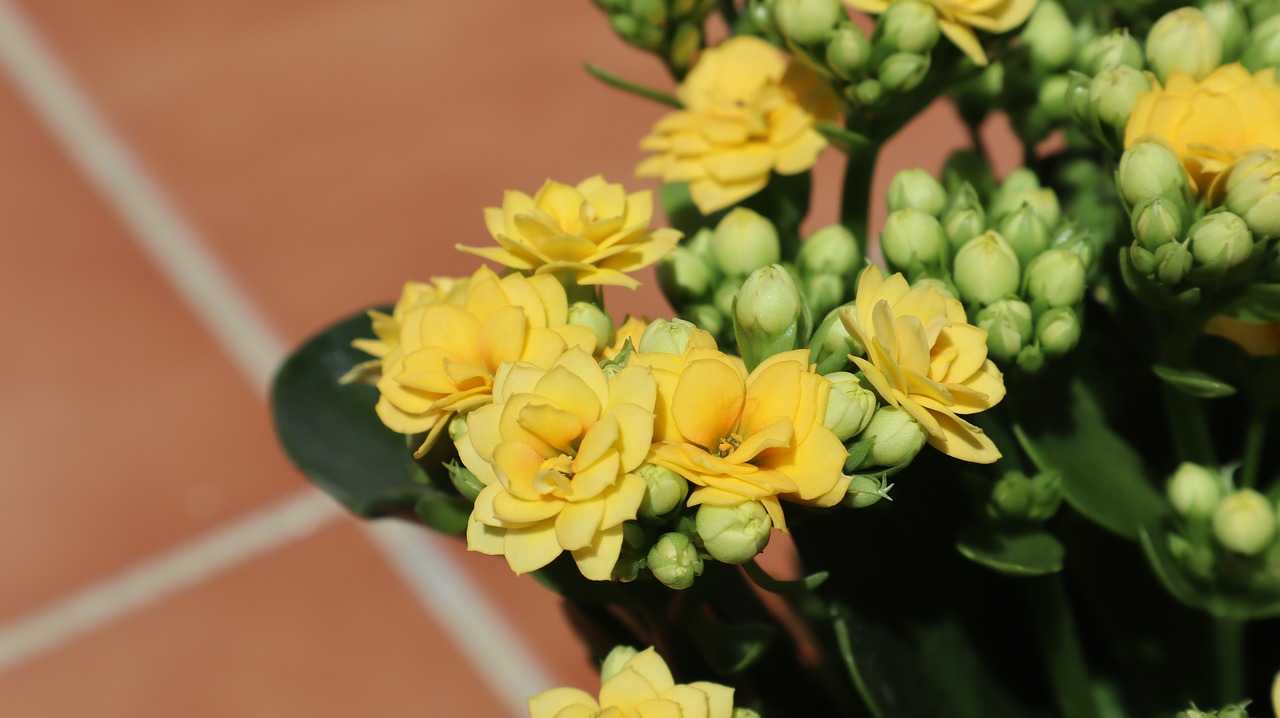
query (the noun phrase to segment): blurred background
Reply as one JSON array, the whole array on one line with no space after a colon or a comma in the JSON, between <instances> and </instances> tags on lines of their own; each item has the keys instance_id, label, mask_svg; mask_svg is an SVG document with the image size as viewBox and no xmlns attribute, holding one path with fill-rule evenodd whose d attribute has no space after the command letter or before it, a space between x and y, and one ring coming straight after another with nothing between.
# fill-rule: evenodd
<instances>
[{"instance_id":1,"label":"blurred background","mask_svg":"<svg viewBox=\"0 0 1280 718\"><path fill-rule=\"evenodd\" d=\"M597 173L635 189L657 185L633 179L638 140L665 109L606 87L581 70L587 60L643 84L672 88L658 61L621 43L589 0L452 2L428 0L0 0L0 229L4 237L0 292L7 310L0 423L0 717L114 716L518 716L526 696L555 684L590 686L596 680L552 596L529 577L514 578L502 561L467 553L462 543L411 528L357 523L307 484L277 449L265 401L271 372L290 348L335 319L397 297L403 280L471 273L475 258L453 251L454 243L485 244L482 207L498 205L506 188L533 192L549 177L572 184ZM951 107L939 103L894 140L879 165L873 227L883 221L883 189L896 170L919 165L935 172L965 135ZM830 151L816 172L817 198L810 229L835 221L841 159ZM613 312L669 314L648 271L641 290L610 295ZM985 128L1006 172L1018 153L998 122Z\"/></svg>"}]
</instances>

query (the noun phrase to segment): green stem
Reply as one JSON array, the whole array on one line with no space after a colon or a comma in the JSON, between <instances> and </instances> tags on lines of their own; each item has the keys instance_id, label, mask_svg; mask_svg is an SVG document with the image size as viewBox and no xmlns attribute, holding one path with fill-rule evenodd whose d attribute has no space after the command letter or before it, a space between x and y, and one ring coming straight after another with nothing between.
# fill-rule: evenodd
<instances>
[{"instance_id":1,"label":"green stem","mask_svg":"<svg viewBox=\"0 0 1280 718\"><path fill-rule=\"evenodd\" d=\"M588 73L610 86L669 106L678 109L682 108L680 101L674 96L664 92L635 83L608 72L588 62L585 67Z\"/></svg>"},{"instance_id":2,"label":"green stem","mask_svg":"<svg viewBox=\"0 0 1280 718\"><path fill-rule=\"evenodd\" d=\"M1219 617L1214 619L1214 628L1216 647L1216 661L1218 700L1223 705L1237 702L1245 698L1244 663L1244 624L1241 620Z\"/></svg>"},{"instance_id":3,"label":"green stem","mask_svg":"<svg viewBox=\"0 0 1280 718\"><path fill-rule=\"evenodd\" d=\"M853 233L863 252L863 257L867 256L869 212L871 197L871 189L880 145L859 135L852 135L860 139L849 143L847 150L847 159L843 183L841 205L841 223Z\"/></svg>"},{"instance_id":4,"label":"green stem","mask_svg":"<svg viewBox=\"0 0 1280 718\"><path fill-rule=\"evenodd\" d=\"M1266 432L1266 412L1256 406L1252 412L1246 432L1243 455L1243 462L1240 477L1240 488L1251 488L1256 484L1262 452L1264 448Z\"/></svg>"},{"instance_id":5,"label":"green stem","mask_svg":"<svg viewBox=\"0 0 1280 718\"><path fill-rule=\"evenodd\" d=\"M1062 580L1058 575L1028 581L1028 594L1036 632L1042 647L1049 680L1054 692L1060 714L1066 718L1092 718L1100 714L1092 695L1092 688L1082 646Z\"/></svg>"},{"instance_id":6,"label":"green stem","mask_svg":"<svg viewBox=\"0 0 1280 718\"><path fill-rule=\"evenodd\" d=\"M1181 460L1208 466L1217 465L1217 457L1210 433L1208 421L1200 400L1163 381L1162 392L1175 446ZM1189 369L1191 349L1202 334L1207 317L1192 315L1181 318L1180 323L1171 326L1161 353L1161 364L1176 369Z\"/></svg>"}]
</instances>

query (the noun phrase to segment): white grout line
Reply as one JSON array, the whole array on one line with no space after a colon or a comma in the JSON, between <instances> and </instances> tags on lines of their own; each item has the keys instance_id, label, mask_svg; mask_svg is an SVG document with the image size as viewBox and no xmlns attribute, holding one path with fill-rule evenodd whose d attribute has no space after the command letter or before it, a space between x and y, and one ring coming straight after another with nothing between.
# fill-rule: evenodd
<instances>
[{"instance_id":1,"label":"white grout line","mask_svg":"<svg viewBox=\"0 0 1280 718\"><path fill-rule=\"evenodd\" d=\"M201 236L150 177L123 142L109 128L13 0L0 0L0 65L68 157L112 209L134 238L260 395L265 396L273 372L286 352L279 333L210 250ZM321 525L338 514L316 508L321 499L309 494L227 526L57 602L36 613L0 627L0 670L46 651L302 535L292 523L299 512ZM365 524L366 532L422 604L515 715L525 715L527 697L555 684L501 613L443 549L441 537L407 526Z\"/></svg>"}]
</instances>

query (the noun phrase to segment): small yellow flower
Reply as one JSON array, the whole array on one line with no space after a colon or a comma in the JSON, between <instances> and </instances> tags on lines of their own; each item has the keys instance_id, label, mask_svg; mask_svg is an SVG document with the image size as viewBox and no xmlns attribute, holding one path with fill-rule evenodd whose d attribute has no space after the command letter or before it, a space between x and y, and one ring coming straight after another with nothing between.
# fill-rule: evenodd
<instances>
[{"instance_id":1,"label":"small yellow flower","mask_svg":"<svg viewBox=\"0 0 1280 718\"><path fill-rule=\"evenodd\" d=\"M835 122L839 115L839 102L822 81L800 63L787 63L782 55L764 40L750 36L738 36L704 52L676 93L684 108L662 118L641 142L641 149L658 152L636 169L639 176L660 176L664 182L688 182L694 204L706 215L751 196L766 186L771 172L789 176L810 169L828 142L814 127L817 122Z\"/></svg>"},{"instance_id":2,"label":"small yellow flower","mask_svg":"<svg viewBox=\"0 0 1280 718\"><path fill-rule=\"evenodd\" d=\"M974 29L997 34L1007 32L1024 23L1035 8L1036 0L923 0L937 11L939 26L945 36L979 66L988 66L988 60ZM861 11L872 14L884 13L893 0L844 0L847 4Z\"/></svg>"},{"instance_id":3,"label":"small yellow flower","mask_svg":"<svg viewBox=\"0 0 1280 718\"><path fill-rule=\"evenodd\" d=\"M649 460L682 475L695 486L687 505L733 506L752 499L764 505L775 528L787 531L779 499L817 506L832 506L844 497L850 478L841 475L847 452L838 437L823 425L831 382L813 372L807 350L784 352L767 358L749 375L741 360L711 348L694 346L681 355L657 353L633 355L631 364L651 367L658 381L659 395L654 446Z\"/></svg>"},{"instance_id":4,"label":"small yellow flower","mask_svg":"<svg viewBox=\"0 0 1280 718\"><path fill-rule=\"evenodd\" d=\"M1219 315L1211 318L1205 329L1206 334L1223 337L1239 345L1247 354L1257 357L1272 357L1280 355L1280 323L1253 323L1223 315Z\"/></svg>"},{"instance_id":5,"label":"small yellow flower","mask_svg":"<svg viewBox=\"0 0 1280 718\"><path fill-rule=\"evenodd\" d=\"M564 687L552 689L531 698L529 702L530 718L626 718L637 717L688 718L732 718L734 689L705 681L677 685L666 663L651 647L633 656L618 672L603 682L598 700L580 689Z\"/></svg>"},{"instance_id":6,"label":"small yellow flower","mask_svg":"<svg viewBox=\"0 0 1280 718\"><path fill-rule=\"evenodd\" d=\"M867 350L868 359L850 356L885 402L909 412L926 430L929 445L955 458L976 463L992 463L1002 456L982 430L957 416L979 412L997 404L1006 395L1001 372L987 357L987 332L968 323L960 301L946 297L931 285L911 287L900 273L884 279L877 267L868 267L860 277L854 308L842 308L840 316L849 333Z\"/></svg>"},{"instance_id":7,"label":"small yellow flower","mask_svg":"<svg viewBox=\"0 0 1280 718\"><path fill-rule=\"evenodd\" d=\"M352 346L373 356L374 360L357 365L342 381L352 381L371 369L376 377L383 359L399 347L401 326L407 314L414 309L437 303L446 303L462 306L465 300L469 278L433 277L429 283L410 281L405 284L400 298L394 306L390 315L374 310L368 312L376 339L354 339Z\"/></svg>"},{"instance_id":8,"label":"small yellow flower","mask_svg":"<svg viewBox=\"0 0 1280 718\"><path fill-rule=\"evenodd\" d=\"M387 427L404 434L428 433L416 455L425 454L452 416L490 402L494 376L503 361L522 361L548 367L570 346L594 347L596 338L589 329L566 324L568 309L564 289L554 277L499 276L483 266L467 282L465 300L433 302L406 310L400 322L395 346L382 339L388 351L382 360L377 413Z\"/></svg>"},{"instance_id":9,"label":"small yellow flower","mask_svg":"<svg viewBox=\"0 0 1280 718\"><path fill-rule=\"evenodd\" d=\"M1125 142L1126 149L1142 141L1154 140L1163 142L1179 156L1197 189L1214 203L1221 197L1227 169L1244 156L1260 150L1280 148L1280 89L1275 80L1276 68L1268 68L1252 75L1238 62L1218 68L1198 83L1185 72L1175 71L1165 85L1139 95L1126 127Z\"/></svg>"},{"instance_id":10,"label":"small yellow flower","mask_svg":"<svg viewBox=\"0 0 1280 718\"><path fill-rule=\"evenodd\" d=\"M622 546L624 521L634 520L645 491L645 480L632 472L642 464L651 444L657 387L652 372L642 367L628 366L609 379L587 350L574 346L547 368L524 362L507 363L497 372L492 403L475 410L467 417L468 431L456 442L461 460L486 487L477 495L467 530L468 550L504 556L517 575L541 568L569 550L583 575L592 580L610 580Z\"/></svg>"},{"instance_id":11,"label":"small yellow flower","mask_svg":"<svg viewBox=\"0 0 1280 718\"><path fill-rule=\"evenodd\" d=\"M485 223L499 247L469 247L458 245L457 249L494 261L516 270L537 273L570 273L579 285L617 285L635 289L640 283L625 274L650 265L673 249L682 234L670 228L649 229L653 211L652 193L647 190L628 194L621 185L607 182L598 175L581 182L575 187L548 180L533 197L518 191L506 191L502 208L485 208Z\"/></svg>"}]
</instances>

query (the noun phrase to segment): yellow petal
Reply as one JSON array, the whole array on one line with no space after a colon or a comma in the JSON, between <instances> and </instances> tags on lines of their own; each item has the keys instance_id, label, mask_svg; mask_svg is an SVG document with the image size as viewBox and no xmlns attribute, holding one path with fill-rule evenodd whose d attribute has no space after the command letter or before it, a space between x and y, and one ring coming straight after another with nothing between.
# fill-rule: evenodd
<instances>
[{"instance_id":1,"label":"yellow petal","mask_svg":"<svg viewBox=\"0 0 1280 718\"><path fill-rule=\"evenodd\" d=\"M643 676L628 665L624 667L602 685L600 692L600 703L604 708L615 707L625 708L646 700L657 698L657 689Z\"/></svg>"},{"instance_id":2,"label":"yellow petal","mask_svg":"<svg viewBox=\"0 0 1280 718\"><path fill-rule=\"evenodd\" d=\"M566 550L574 551L589 546L599 530L604 511L604 501L592 499L584 501L564 503L555 522L557 541Z\"/></svg>"},{"instance_id":3,"label":"yellow petal","mask_svg":"<svg viewBox=\"0 0 1280 718\"><path fill-rule=\"evenodd\" d=\"M715 449L721 440L736 429L744 404L745 388L741 377L724 362L713 359L690 361L681 374L672 399L671 411L680 434L691 442L709 449Z\"/></svg>"},{"instance_id":4,"label":"yellow petal","mask_svg":"<svg viewBox=\"0 0 1280 718\"><path fill-rule=\"evenodd\" d=\"M605 510L601 520L601 528L606 529L615 527L626 521L635 520L639 506L642 502L645 490L645 483L642 478L634 474L626 474L612 487L602 494L605 505Z\"/></svg>"},{"instance_id":5,"label":"yellow petal","mask_svg":"<svg viewBox=\"0 0 1280 718\"><path fill-rule=\"evenodd\" d=\"M603 581L611 580L613 570L616 565L623 543L623 530L620 525L598 532L591 546L573 552L573 557L582 575L590 580Z\"/></svg>"},{"instance_id":6,"label":"yellow petal","mask_svg":"<svg viewBox=\"0 0 1280 718\"><path fill-rule=\"evenodd\" d=\"M528 527L508 529L504 538L504 554L511 569L518 575L542 568L558 557L563 550L557 541L554 522L548 521Z\"/></svg>"},{"instance_id":7,"label":"yellow petal","mask_svg":"<svg viewBox=\"0 0 1280 718\"><path fill-rule=\"evenodd\" d=\"M975 33L967 26L941 18L939 18L939 26L945 36L963 52L977 65L981 67L987 67L988 61L985 52Z\"/></svg>"},{"instance_id":8,"label":"yellow petal","mask_svg":"<svg viewBox=\"0 0 1280 718\"><path fill-rule=\"evenodd\" d=\"M489 555L503 555L506 530L489 526L472 518L467 522L467 551L473 551Z\"/></svg>"},{"instance_id":9,"label":"yellow petal","mask_svg":"<svg viewBox=\"0 0 1280 718\"><path fill-rule=\"evenodd\" d=\"M593 714L599 710L599 705L591 695L577 688L559 687L541 693L529 699L529 708L530 718L557 718L561 711L573 706L584 706L590 709Z\"/></svg>"}]
</instances>

